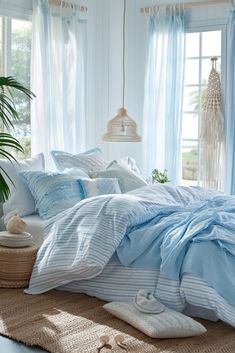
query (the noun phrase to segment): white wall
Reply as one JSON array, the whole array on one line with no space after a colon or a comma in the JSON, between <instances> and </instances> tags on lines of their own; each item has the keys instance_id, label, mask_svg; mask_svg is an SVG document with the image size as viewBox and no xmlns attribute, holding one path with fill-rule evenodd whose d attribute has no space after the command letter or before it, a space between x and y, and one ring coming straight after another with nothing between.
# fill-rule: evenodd
<instances>
[{"instance_id":1,"label":"white wall","mask_svg":"<svg viewBox=\"0 0 235 353\"><path fill-rule=\"evenodd\" d=\"M102 136L106 130L106 125L109 119L116 115L117 110L121 105L122 83L122 18L123 0L88 0L89 12L93 13L93 18L88 25L93 27L94 33L90 32L89 40L90 42L90 64L93 69L88 69L90 73L89 78L90 86L93 90L88 92L88 119L90 123L90 127L88 140L89 148L95 145L102 148L107 159L112 159L121 157L127 155L134 157L139 165L142 166L142 151L143 143L106 142L102 141ZM157 3L153 0L127 0L126 25L126 91L125 104L129 114L138 124L138 132L142 135L144 122L142 118L144 95L144 74L147 46L147 16L140 13L141 7ZM191 10L187 10L187 24L189 27L202 26L218 23L219 24L226 23L229 10L229 4L219 5L201 7ZM94 77L94 67L95 69L95 82L93 81Z\"/></svg>"}]
</instances>

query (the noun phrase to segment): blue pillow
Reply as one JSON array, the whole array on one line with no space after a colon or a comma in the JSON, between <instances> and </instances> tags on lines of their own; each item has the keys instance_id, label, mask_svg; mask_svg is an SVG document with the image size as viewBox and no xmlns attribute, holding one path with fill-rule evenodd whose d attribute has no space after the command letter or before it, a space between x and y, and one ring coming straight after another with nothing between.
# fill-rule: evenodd
<instances>
[{"instance_id":1,"label":"blue pillow","mask_svg":"<svg viewBox=\"0 0 235 353\"><path fill-rule=\"evenodd\" d=\"M70 176L64 173L57 173L37 171L25 171L20 173L27 185L33 196L35 200L35 204L36 210L43 219L48 219L73 206L80 201L83 197L77 182L77 177Z\"/></svg>"},{"instance_id":2,"label":"blue pillow","mask_svg":"<svg viewBox=\"0 0 235 353\"><path fill-rule=\"evenodd\" d=\"M101 170L105 168L106 167L106 163L102 155L102 151L98 148L94 148L94 149L87 151L86 152L74 155L73 154L61 151L51 151L51 155L57 168L59 171L63 171L67 168L77 168L81 169L88 174L92 171L97 170Z\"/></svg>"},{"instance_id":3,"label":"blue pillow","mask_svg":"<svg viewBox=\"0 0 235 353\"><path fill-rule=\"evenodd\" d=\"M86 198L102 195L107 194L120 194L121 192L118 181L118 179L114 178L98 178L96 179L79 179L77 180L81 188L82 194L83 192L83 197Z\"/></svg>"}]
</instances>

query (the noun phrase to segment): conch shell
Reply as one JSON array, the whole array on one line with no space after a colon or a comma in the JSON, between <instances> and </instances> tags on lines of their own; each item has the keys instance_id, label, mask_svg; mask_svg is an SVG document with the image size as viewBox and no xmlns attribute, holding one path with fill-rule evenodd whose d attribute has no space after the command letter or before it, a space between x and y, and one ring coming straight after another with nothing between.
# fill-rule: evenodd
<instances>
[{"instance_id":1,"label":"conch shell","mask_svg":"<svg viewBox=\"0 0 235 353\"><path fill-rule=\"evenodd\" d=\"M16 214L10 218L6 226L6 228L9 233L18 234L25 232L26 228L27 228L27 224L22 220L18 214Z\"/></svg>"}]
</instances>

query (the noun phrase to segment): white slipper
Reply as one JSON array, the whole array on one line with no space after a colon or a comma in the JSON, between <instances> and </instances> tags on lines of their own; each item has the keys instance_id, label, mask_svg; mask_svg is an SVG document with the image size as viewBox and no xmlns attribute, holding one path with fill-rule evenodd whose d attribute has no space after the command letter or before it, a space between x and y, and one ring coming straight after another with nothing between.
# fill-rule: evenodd
<instances>
[{"instance_id":1,"label":"white slipper","mask_svg":"<svg viewBox=\"0 0 235 353\"><path fill-rule=\"evenodd\" d=\"M165 309L165 305L158 301L154 295L146 290L139 290L133 300L133 304L137 310L138 309L141 312L146 313L150 313L155 314L163 312Z\"/></svg>"}]
</instances>

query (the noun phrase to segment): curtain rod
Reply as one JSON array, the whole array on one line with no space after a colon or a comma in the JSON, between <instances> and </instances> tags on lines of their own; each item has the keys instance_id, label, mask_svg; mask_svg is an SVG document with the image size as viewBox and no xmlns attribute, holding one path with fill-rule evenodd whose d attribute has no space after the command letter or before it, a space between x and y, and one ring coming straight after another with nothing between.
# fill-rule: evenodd
<instances>
[{"instance_id":1,"label":"curtain rod","mask_svg":"<svg viewBox=\"0 0 235 353\"><path fill-rule=\"evenodd\" d=\"M87 10L88 10L86 6L80 5L66 1L58 0L49 0L49 4L53 5L60 6L67 8L72 8L70 9L83 12L87 12Z\"/></svg>"},{"instance_id":2,"label":"curtain rod","mask_svg":"<svg viewBox=\"0 0 235 353\"><path fill-rule=\"evenodd\" d=\"M177 3L171 4L173 3L169 3L168 6L175 5L183 5L184 7L184 9L189 9L199 7L204 7L210 5L214 5L218 4L229 3L229 1L227 0L210 0L206 1L200 2L182 3L184 4L180 3L176 4ZM158 5L145 7L144 7L140 9L141 13L145 13L143 14L149 13L153 13L158 11L159 7L161 4Z\"/></svg>"}]
</instances>

